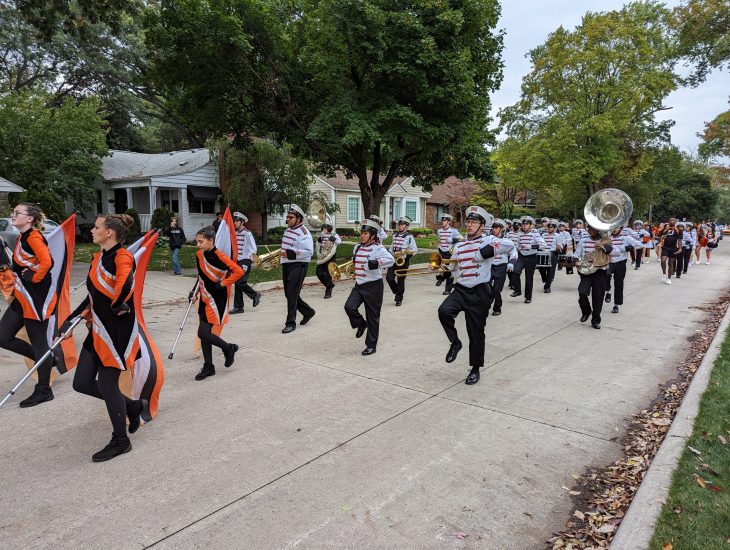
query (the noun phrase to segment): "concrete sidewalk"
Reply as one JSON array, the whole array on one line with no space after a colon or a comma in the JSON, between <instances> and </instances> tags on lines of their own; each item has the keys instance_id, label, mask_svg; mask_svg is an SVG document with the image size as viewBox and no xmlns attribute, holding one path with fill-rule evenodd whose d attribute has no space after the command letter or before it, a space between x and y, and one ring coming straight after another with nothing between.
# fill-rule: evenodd
<instances>
[{"instance_id":1,"label":"concrete sidewalk","mask_svg":"<svg viewBox=\"0 0 730 550\"><path fill-rule=\"evenodd\" d=\"M661 284L659 264L653 261L627 273L625 304L617 316L604 306L602 331L578 322L577 276L557 272L552 294L543 294L538 273L532 305L504 295L503 315L487 321L487 365L476 387L462 384L468 370L466 348L451 366L443 362L448 346L435 311L443 299L431 276L409 278L404 305L397 309L387 288L376 355L362 358L363 340L356 340L342 308L351 284L339 284L332 300L322 300L322 287L305 287L302 297L318 311L309 325L282 336L286 302L280 289L265 293L260 306L233 317L222 336L242 346L232 369L222 368L222 356L216 357L217 375L200 383L192 380L202 362L191 349L197 323L189 323L167 372L158 418L132 436L134 451L107 463L93 464L89 456L108 442L110 427L102 402L72 392L70 375L56 382L54 402L20 410L16 402L31 392L30 384L0 414L0 431L3 490L0 506L0 548L282 548L540 548L571 514L571 475L615 461L627 418L651 402L661 382L671 379L703 314L696 307L714 300L730 286L729 256L721 243L712 266L698 265L672 286ZM183 315L192 279L150 272L145 290L147 324L166 358ZM17 357L0 350L0 385L6 392L25 372ZM462 317L456 326L467 343Z\"/></svg>"}]
</instances>

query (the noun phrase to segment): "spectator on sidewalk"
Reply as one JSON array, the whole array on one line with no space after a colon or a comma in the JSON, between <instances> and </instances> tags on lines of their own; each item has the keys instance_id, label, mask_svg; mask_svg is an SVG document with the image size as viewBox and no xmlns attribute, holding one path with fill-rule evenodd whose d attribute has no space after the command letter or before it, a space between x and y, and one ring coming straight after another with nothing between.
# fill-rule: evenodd
<instances>
[{"instance_id":1,"label":"spectator on sidewalk","mask_svg":"<svg viewBox=\"0 0 730 550\"><path fill-rule=\"evenodd\" d=\"M173 275L181 275L181 266L179 257L182 246L186 240L185 234L182 228L178 226L178 218L174 217L170 221L170 226L166 229L165 234L169 239L169 245L172 251Z\"/></svg>"}]
</instances>

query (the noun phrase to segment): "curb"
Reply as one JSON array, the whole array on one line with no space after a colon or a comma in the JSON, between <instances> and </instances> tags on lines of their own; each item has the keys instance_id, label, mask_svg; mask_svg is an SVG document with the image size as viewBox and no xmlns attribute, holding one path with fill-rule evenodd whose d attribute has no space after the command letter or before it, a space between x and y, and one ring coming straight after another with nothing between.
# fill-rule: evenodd
<instances>
[{"instance_id":1,"label":"curb","mask_svg":"<svg viewBox=\"0 0 730 550\"><path fill-rule=\"evenodd\" d=\"M610 546L613 550L642 550L648 547L655 530L656 521L668 494L673 475L688 439L691 435L701 399L708 385L710 375L723 343L730 320L730 306L726 312L708 349L699 367L694 376L678 410L674 420L648 470Z\"/></svg>"}]
</instances>

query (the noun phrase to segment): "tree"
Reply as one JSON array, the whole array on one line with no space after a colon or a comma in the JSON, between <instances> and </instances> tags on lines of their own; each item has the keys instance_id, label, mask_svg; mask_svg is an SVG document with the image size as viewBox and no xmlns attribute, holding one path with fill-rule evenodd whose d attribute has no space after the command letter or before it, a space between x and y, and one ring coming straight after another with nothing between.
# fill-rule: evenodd
<instances>
[{"instance_id":1,"label":"tree","mask_svg":"<svg viewBox=\"0 0 730 550\"><path fill-rule=\"evenodd\" d=\"M0 97L0 174L26 189L21 199L40 203L48 216L59 221L65 217L65 199L70 199L75 209L83 210L94 203L94 181L101 176L101 157L107 154L105 141L104 122L98 114L99 102L91 98L77 103L68 99L56 107L49 107L52 95L30 92L6 94Z\"/></svg>"},{"instance_id":2,"label":"tree","mask_svg":"<svg viewBox=\"0 0 730 550\"><path fill-rule=\"evenodd\" d=\"M699 154L705 159L722 156L726 157L730 157L730 109L720 114L710 122L706 122L704 132L698 135L703 141L699 146Z\"/></svg>"},{"instance_id":3,"label":"tree","mask_svg":"<svg viewBox=\"0 0 730 550\"><path fill-rule=\"evenodd\" d=\"M305 161L291 155L291 148L287 146L278 147L269 141L258 140L244 144L231 145L223 141L217 143L224 162L227 186L226 193L226 200L234 210L252 210L262 214L262 232L265 239L267 233L266 214L282 214L289 205L297 204L306 210L311 200L308 184L312 178L310 165Z\"/></svg>"},{"instance_id":4,"label":"tree","mask_svg":"<svg viewBox=\"0 0 730 550\"><path fill-rule=\"evenodd\" d=\"M292 144L294 153L318 162L323 172L341 169L359 180L365 214L375 212L396 175L411 175L426 188L452 174L459 176L488 173L486 146L493 139L488 129L489 94L501 81L502 34L494 31L500 13L497 0L410 2L391 0L304 0L298 3L230 0L215 3L163 0L157 13L150 16L147 36L152 50L157 52L154 67L155 82L170 96L174 95L178 111L189 124L221 134L231 132L273 137Z\"/></svg>"},{"instance_id":5,"label":"tree","mask_svg":"<svg viewBox=\"0 0 730 550\"><path fill-rule=\"evenodd\" d=\"M598 189L612 186L637 192L652 163L650 148L668 141L669 123L658 123L653 116L664 108L663 101L677 85L672 47L664 29L669 14L661 5L648 2L627 4L622 10L603 13L587 13L573 33L560 27L548 37L547 41L530 52L533 70L523 79L521 101L499 113L509 136L519 141L530 152L520 170L526 170L557 188L554 194L561 212L580 210L588 197Z\"/></svg>"}]
</instances>

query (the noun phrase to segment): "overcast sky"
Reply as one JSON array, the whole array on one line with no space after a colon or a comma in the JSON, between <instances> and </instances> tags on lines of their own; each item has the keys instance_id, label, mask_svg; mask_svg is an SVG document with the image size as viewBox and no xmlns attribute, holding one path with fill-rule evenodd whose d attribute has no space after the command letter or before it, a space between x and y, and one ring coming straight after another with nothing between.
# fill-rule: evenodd
<instances>
[{"instance_id":1,"label":"overcast sky","mask_svg":"<svg viewBox=\"0 0 730 550\"><path fill-rule=\"evenodd\" d=\"M505 63L502 87L492 97L492 116L496 121L498 109L514 103L519 100L522 77L530 71L531 67L526 55L528 51L543 43L549 34L561 25L572 31L579 24L585 11L609 11L619 9L627 2L615 0L592 0L580 2L573 0L502 0L502 14L498 27L506 30L503 55ZM673 119L676 123L672 129L672 142L685 152L696 153L700 139L695 135L703 130L705 121L710 121L719 113L728 110L728 97L730 93L730 75L726 72L714 71L703 85L697 88L682 88L669 95L664 105L673 109L657 114L659 119ZM669 7L679 5L679 1L671 0L664 3Z\"/></svg>"}]
</instances>

